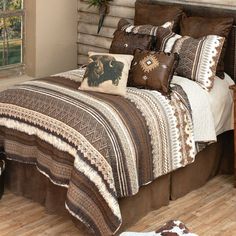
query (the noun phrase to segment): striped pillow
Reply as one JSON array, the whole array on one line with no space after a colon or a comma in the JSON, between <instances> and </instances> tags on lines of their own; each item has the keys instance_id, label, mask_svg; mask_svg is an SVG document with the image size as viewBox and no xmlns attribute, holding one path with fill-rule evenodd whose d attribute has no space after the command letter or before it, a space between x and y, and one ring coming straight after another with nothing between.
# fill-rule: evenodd
<instances>
[{"instance_id":1,"label":"striped pillow","mask_svg":"<svg viewBox=\"0 0 236 236\"><path fill-rule=\"evenodd\" d=\"M165 52L178 53L179 55L179 63L176 69L177 75L182 76L195 81L201 86L209 92L213 86L216 73L216 70L221 53L224 42L224 37L214 35L210 35L197 39L192 38L188 36L181 36L177 34L173 33L165 37L161 38L161 43L160 50Z\"/></svg>"},{"instance_id":2,"label":"striped pillow","mask_svg":"<svg viewBox=\"0 0 236 236\"><path fill-rule=\"evenodd\" d=\"M126 20L125 19L121 19L118 25L118 28L120 28L120 30L127 32L125 33L141 34L146 35L157 36L163 31L173 32L172 31L172 30L174 22L167 22L160 26L146 25L140 25L136 26L130 23Z\"/></svg>"}]
</instances>

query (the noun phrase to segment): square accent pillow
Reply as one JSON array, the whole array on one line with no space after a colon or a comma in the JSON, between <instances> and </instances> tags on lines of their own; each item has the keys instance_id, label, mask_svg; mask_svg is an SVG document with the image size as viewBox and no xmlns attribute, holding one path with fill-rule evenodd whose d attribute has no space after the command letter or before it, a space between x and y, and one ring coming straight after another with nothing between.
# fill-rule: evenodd
<instances>
[{"instance_id":1,"label":"square accent pillow","mask_svg":"<svg viewBox=\"0 0 236 236\"><path fill-rule=\"evenodd\" d=\"M170 83L177 65L178 63L178 53L168 53L152 51L144 51L137 49L135 52L134 58L132 64L131 71L130 75L133 86L140 88L150 89L152 90L156 90L160 92L164 95L168 95L170 92Z\"/></svg>"},{"instance_id":2,"label":"square accent pillow","mask_svg":"<svg viewBox=\"0 0 236 236\"><path fill-rule=\"evenodd\" d=\"M223 79L224 77L224 62L225 54L227 46L227 43L230 31L232 28L234 20L231 17L227 18L217 18L195 17L188 17L184 14L180 23L180 34L183 36L189 36L194 38L198 38L209 35L217 35L223 37L225 37L225 41L219 61L217 68L217 73L216 73L219 77Z\"/></svg>"},{"instance_id":3,"label":"square accent pillow","mask_svg":"<svg viewBox=\"0 0 236 236\"><path fill-rule=\"evenodd\" d=\"M117 30L115 31L113 40L110 49L109 53L122 54L128 54L133 55L136 48L137 49L138 48L144 50L151 50L155 48L156 46L156 37L162 37L160 36L169 34L172 32L173 22L167 22L164 24L160 26L144 25L139 26L135 26L131 24L126 20L125 19L121 19L118 24Z\"/></svg>"},{"instance_id":4,"label":"square accent pillow","mask_svg":"<svg viewBox=\"0 0 236 236\"><path fill-rule=\"evenodd\" d=\"M103 53L89 52L89 60L84 77L79 90L92 91L104 93L120 95L124 96L126 93L126 89L129 72L132 60L133 60L133 56L131 55L113 54Z\"/></svg>"},{"instance_id":5,"label":"square accent pillow","mask_svg":"<svg viewBox=\"0 0 236 236\"><path fill-rule=\"evenodd\" d=\"M183 13L183 8L179 6L176 5L152 3L148 2L148 3L136 1L135 6L135 11L134 24L137 25L141 25L150 24L156 26L162 25L163 24L168 21L170 21L174 22L173 29L174 32L179 32L179 23Z\"/></svg>"},{"instance_id":6,"label":"square accent pillow","mask_svg":"<svg viewBox=\"0 0 236 236\"><path fill-rule=\"evenodd\" d=\"M213 86L217 66L221 53L224 42L224 38L216 35L211 35L197 39L192 38L188 36L181 36L174 33L170 36L162 39L161 49L165 52L179 53L179 63L176 69L176 73L180 76L182 76L197 82L205 89L209 91Z\"/></svg>"}]
</instances>

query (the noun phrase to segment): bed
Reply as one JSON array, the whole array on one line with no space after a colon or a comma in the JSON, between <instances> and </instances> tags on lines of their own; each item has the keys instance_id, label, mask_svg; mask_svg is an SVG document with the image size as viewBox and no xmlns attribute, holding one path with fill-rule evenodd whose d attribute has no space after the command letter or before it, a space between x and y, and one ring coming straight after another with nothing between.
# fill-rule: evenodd
<instances>
[{"instance_id":1,"label":"bed","mask_svg":"<svg viewBox=\"0 0 236 236\"><path fill-rule=\"evenodd\" d=\"M216 78L213 90L208 94L191 81L175 75L172 84L173 93L171 102L156 92L141 91L135 88L128 88L128 95L124 98L117 99L117 96L83 92L77 90L84 70L78 70L24 83L13 87L0 93L0 105L1 145L7 156L6 173L6 185L13 192L30 198L44 205L49 211L64 215L69 212L78 227L78 234L85 235L91 233L88 229L92 230L96 235L108 235L120 232L152 210L168 204L170 199L174 200L201 186L219 172L230 173L233 154L233 145L232 134L233 124L232 113L233 101L231 92L228 88L236 78L235 37L235 27L233 27L228 44L225 61L226 69L225 80ZM234 11L188 5L183 5L185 11L192 15L232 16L236 20ZM168 119L167 114L173 112L173 102L176 106L175 111L178 115L173 114ZM155 160L151 158L153 152L163 157ZM161 134L160 138L166 145L157 140L157 132ZM175 126L182 126L180 132ZM199 104L203 106L208 109L202 109ZM180 122L184 120L189 120L189 122ZM128 160L122 157L129 156ZM81 118L78 123L77 117ZM157 115L157 111L162 114Z\"/></svg>"}]
</instances>

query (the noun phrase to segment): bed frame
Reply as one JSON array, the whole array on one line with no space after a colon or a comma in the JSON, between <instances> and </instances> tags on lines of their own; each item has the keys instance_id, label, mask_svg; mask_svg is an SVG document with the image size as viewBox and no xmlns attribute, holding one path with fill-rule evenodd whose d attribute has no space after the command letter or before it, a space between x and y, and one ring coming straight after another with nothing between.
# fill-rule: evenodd
<instances>
[{"instance_id":1,"label":"bed frame","mask_svg":"<svg viewBox=\"0 0 236 236\"><path fill-rule=\"evenodd\" d=\"M212 144L198 154L194 163L188 166L161 177L156 180L147 186L142 187L137 195L119 200L123 220L123 224L120 230L120 232L130 226L149 212L168 204L171 199L173 200L182 196L193 190L202 186L210 179L219 173L232 173L233 147L233 132L228 132L218 136L217 143ZM13 192L27 197L44 205L49 211L59 214L64 214L66 211L64 207L64 203L66 195L66 189L53 185L47 178L40 174L34 166L29 167L19 163L8 161L8 168L6 172L6 186ZM187 4L173 3L182 6L187 14L193 16L222 17L233 17L236 25L236 11L227 9L198 6ZM236 82L236 26L234 26L230 34L228 46L225 58L226 71ZM151 4L157 3L157 1L150 1L138 0L138 2L147 2ZM83 227L78 233L89 235ZM158 1L158 4L167 4L166 2ZM77 220L76 224L80 225Z\"/></svg>"}]
</instances>

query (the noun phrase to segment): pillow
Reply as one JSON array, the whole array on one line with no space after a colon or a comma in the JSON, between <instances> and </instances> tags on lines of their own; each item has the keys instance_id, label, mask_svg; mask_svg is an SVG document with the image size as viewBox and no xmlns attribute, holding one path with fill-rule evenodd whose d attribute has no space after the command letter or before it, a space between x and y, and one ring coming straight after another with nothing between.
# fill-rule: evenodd
<instances>
[{"instance_id":1,"label":"pillow","mask_svg":"<svg viewBox=\"0 0 236 236\"><path fill-rule=\"evenodd\" d=\"M151 50L154 46L154 37L149 35L133 34L127 34L126 32L119 30L117 30L114 34L114 39L113 37L112 43L110 48L109 53L118 54L126 54L133 55L136 48Z\"/></svg>"},{"instance_id":2,"label":"pillow","mask_svg":"<svg viewBox=\"0 0 236 236\"><path fill-rule=\"evenodd\" d=\"M173 74L178 63L178 53L171 54L173 53L168 53L152 51L144 51L137 49L135 52L134 58L132 63L131 72L130 74L132 78L130 78L134 87L149 89L153 90L157 90L164 95L168 95L170 91L170 84Z\"/></svg>"},{"instance_id":3,"label":"pillow","mask_svg":"<svg viewBox=\"0 0 236 236\"><path fill-rule=\"evenodd\" d=\"M220 78L224 78L224 60L227 44L227 40L234 21L233 18L216 18L194 17L187 17L186 15L182 17L182 19L180 23L180 34L184 36L190 36L194 38L198 38L209 35L217 35L223 37L225 37L225 41L219 61L217 68L217 74Z\"/></svg>"},{"instance_id":4,"label":"pillow","mask_svg":"<svg viewBox=\"0 0 236 236\"><path fill-rule=\"evenodd\" d=\"M136 48L137 49L138 48L144 50L151 50L155 48L156 46L156 37L159 37L163 35L169 34L172 32L173 22L167 22L164 24L160 26L145 25L139 26L135 26L131 24L126 20L125 19L121 19L118 24L117 30L115 31L113 40L110 49L109 53L122 54L128 54L133 55Z\"/></svg>"},{"instance_id":5,"label":"pillow","mask_svg":"<svg viewBox=\"0 0 236 236\"><path fill-rule=\"evenodd\" d=\"M179 53L179 63L176 69L176 73L181 76L185 77L198 82L203 88L209 91L213 86L213 81L216 73L216 69L219 59L224 42L224 38L219 36L213 35L206 36L199 39L194 39L188 36L181 36L174 33L167 38L163 39L161 49L166 52Z\"/></svg>"},{"instance_id":6,"label":"pillow","mask_svg":"<svg viewBox=\"0 0 236 236\"><path fill-rule=\"evenodd\" d=\"M126 89L127 81L131 64L133 57L132 55L128 55L101 53L89 52L89 60L83 80L79 89L82 90L99 92L104 93L120 95L124 96L126 93Z\"/></svg>"},{"instance_id":7,"label":"pillow","mask_svg":"<svg viewBox=\"0 0 236 236\"><path fill-rule=\"evenodd\" d=\"M165 22L164 24L158 26L148 25L140 25L136 26L130 23L126 20L125 19L121 19L118 24L118 29L127 32L125 33L141 34L146 35L150 35L156 37L163 31L173 32L172 31L174 22L172 21Z\"/></svg>"},{"instance_id":8,"label":"pillow","mask_svg":"<svg viewBox=\"0 0 236 236\"><path fill-rule=\"evenodd\" d=\"M183 11L182 7L170 5L152 4L148 3L136 2L135 7L135 11L134 24L137 25L141 25L150 24L155 26L157 25L161 25L168 21L173 21L174 23L173 30L174 32L178 32L179 28L179 24Z\"/></svg>"}]
</instances>

